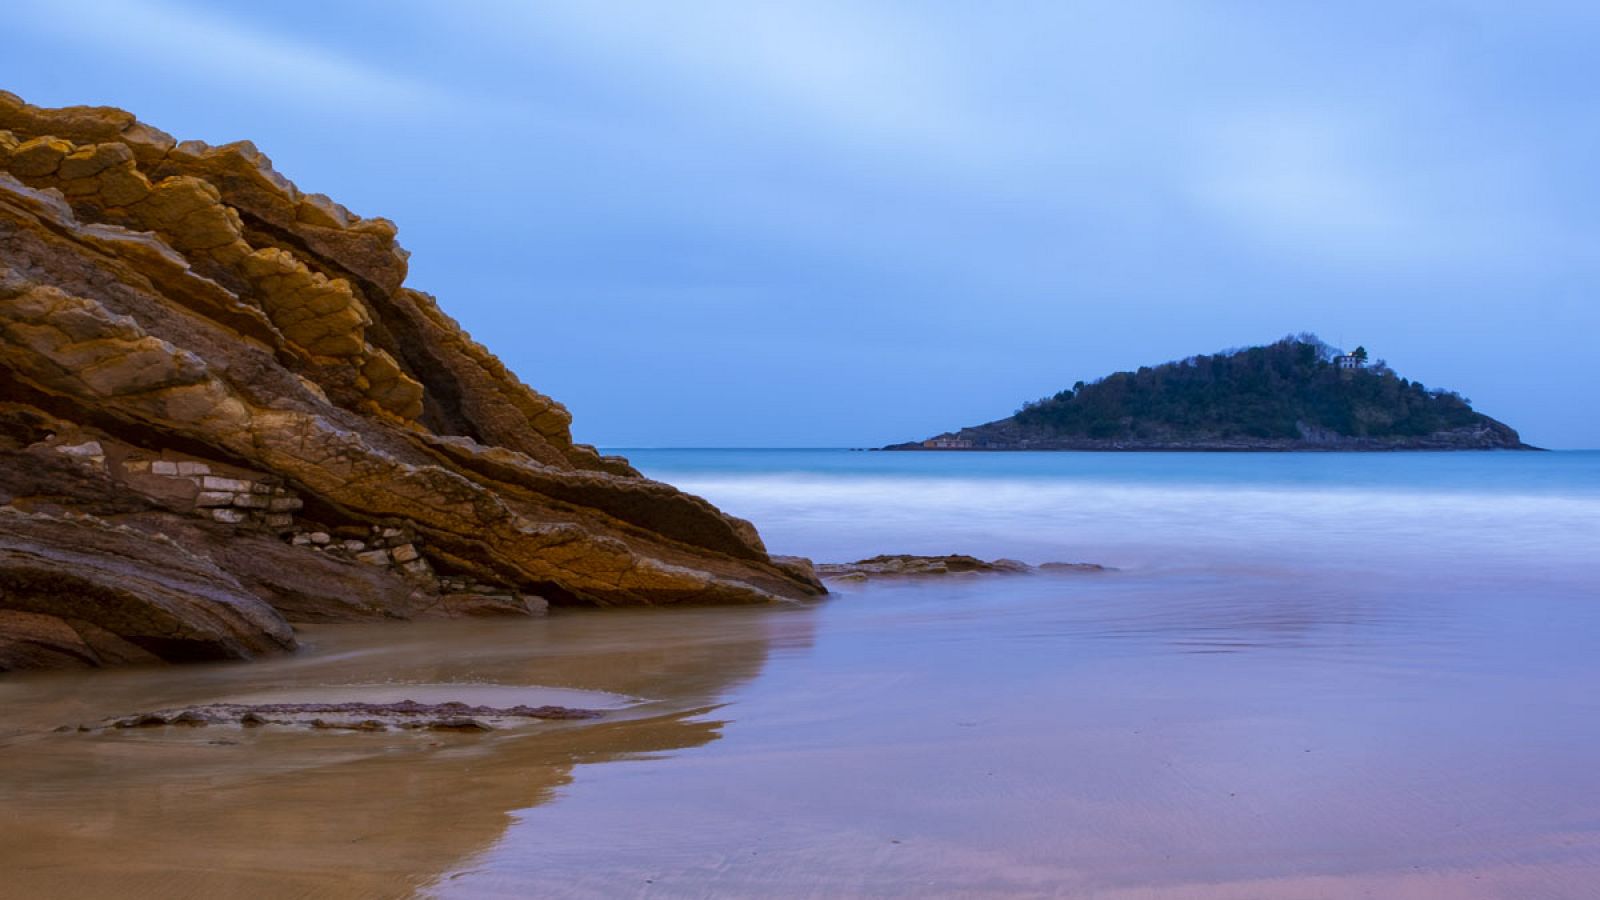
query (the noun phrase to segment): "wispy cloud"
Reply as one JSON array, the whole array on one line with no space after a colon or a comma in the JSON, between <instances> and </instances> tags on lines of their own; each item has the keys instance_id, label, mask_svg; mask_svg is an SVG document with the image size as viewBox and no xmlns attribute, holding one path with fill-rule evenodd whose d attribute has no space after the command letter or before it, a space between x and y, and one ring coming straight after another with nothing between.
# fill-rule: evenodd
<instances>
[{"instance_id":1,"label":"wispy cloud","mask_svg":"<svg viewBox=\"0 0 1600 900\"><path fill-rule=\"evenodd\" d=\"M950 52L951 37L915 8L828 2L799 4L711 0L695 3L618 5L586 2L510 3L496 7L495 18L520 22L530 38L576 49L625 78L638 78L637 90L664 92L684 115L700 114L767 124L778 123L794 138L853 152L898 154L905 165L985 166L1024 147L1016 125L994 117L969 77L973 70Z\"/></svg>"},{"instance_id":2,"label":"wispy cloud","mask_svg":"<svg viewBox=\"0 0 1600 900\"><path fill-rule=\"evenodd\" d=\"M1198 140L1191 164L1180 168L1189 195L1202 214L1251 241L1301 261L1385 269L1464 269L1503 268L1559 258L1593 257L1593 250L1579 243L1583 237L1529 209L1527 174L1488 147L1462 148L1441 142L1421 129L1394 121L1382 108L1343 113L1303 105L1298 108L1251 110L1217 118Z\"/></svg>"},{"instance_id":3,"label":"wispy cloud","mask_svg":"<svg viewBox=\"0 0 1600 900\"><path fill-rule=\"evenodd\" d=\"M1244 115L1216 123L1210 133L1200 138L1188 187L1201 209L1225 225L1271 245L1300 247L1317 256L1395 257L1414 253L1420 245L1431 244L1436 236L1424 233L1427 216L1413 207L1414 199L1389 181L1389 174L1372 156L1357 123L1301 112Z\"/></svg>"},{"instance_id":4,"label":"wispy cloud","mask_svg":"<svg viewBox=\"0 0 1600 900\"><path fill-rule=\"evenodd\" d=\"M1003 254L1023 249L1062 223L1099 222L1101 228L1145 228L1151 210L1187 213L1208 236L1296 263L1375 269L1514 266L1534 252L1578 254L1565 226L1519 189L1537 190L1538 170L1507 172L1507 138L1438 111L1450 107L1449 49L1430 46L1418 63L1412 41L1374 47L1365 62L1334 55L1311 27L1284 16L1236 17L1189 6L1158 3L1032 8L1027 31L993 16L911 4L706 0L666 5L552 1L475 6L468 14L589 78L601 77L643 117L618 117L615 128L659 153L748 154L757 161L797 156L841 185L860 180L859 192L780 202L795 209L850 207L897 184L950 211L1000 224L999 210L1011 210L1034 231L994 240ZM713 206L726 211L750 196L772 197L775 182L732 194ZM772 214L763 226L779 234L796 217Z\"/></svg>"},{"instance_id":5,"label":"wispy cloud","mask_svg":"<svg viewBox=\"0 0 1600 900\"><path fill-rule=\"evenodd\" d=\"M197 7L156 0L16 0L18 5L7 10L8 26L77 45L92 44L101 52L128 58L149 69L179 72L200 84L223 84L299 106L388 114L444 107L459 100L437 87L323 48L295 36L232 20L212 7Z\"/></svg>"}]
</instances>

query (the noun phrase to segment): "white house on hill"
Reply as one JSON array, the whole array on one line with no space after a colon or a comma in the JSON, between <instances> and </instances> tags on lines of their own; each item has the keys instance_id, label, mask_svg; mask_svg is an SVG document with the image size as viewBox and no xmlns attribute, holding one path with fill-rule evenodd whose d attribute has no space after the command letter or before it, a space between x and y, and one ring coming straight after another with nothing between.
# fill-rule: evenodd
<instances>
[{"instance_id":1,"label":"white house on hill","mask_svg":"<svg viewBox=\"0 0 1600 900\"><path fill-rule=\"evenodd\" d=\"M1356 352L1338 355L1334 360L1335 365L1342 370L1359 370L1365 368L1367 360L1367 355L1364 348L1358 348Z\"/></svg>"}]
</instances>

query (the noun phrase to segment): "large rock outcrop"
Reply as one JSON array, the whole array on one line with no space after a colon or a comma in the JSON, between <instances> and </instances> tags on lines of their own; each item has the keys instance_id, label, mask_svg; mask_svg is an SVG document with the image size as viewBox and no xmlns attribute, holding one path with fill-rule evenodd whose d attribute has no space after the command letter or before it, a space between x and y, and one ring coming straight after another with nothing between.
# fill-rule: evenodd
<instances>
[{"instance_id":1,"label":"large rock outcrop","mask_svg":"<svg viewBox=\"0 0 1600 900\"><path fill-rule=\"evenodd\" d=\"M538 611L545 604L759 603L813 596L823 590L804 563L770 558L753 526L570 439L568 411L523 384L422 293L403 286L407 265L392 222L358 217L324 196L299 192L250 144L181 143L114 108L41 109L0 93L0 669L47 663L238 657L293 645L288 622Z\"/></svg>"}]
</instances>

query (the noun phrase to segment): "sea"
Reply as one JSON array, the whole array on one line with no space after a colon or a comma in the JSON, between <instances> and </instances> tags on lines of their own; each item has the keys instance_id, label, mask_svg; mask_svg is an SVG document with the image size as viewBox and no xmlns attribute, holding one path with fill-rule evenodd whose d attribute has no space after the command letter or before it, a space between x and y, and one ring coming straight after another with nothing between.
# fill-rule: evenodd
<instances>
[{"instance_id":1,"label":"sea","mask_svg":"<svg viewBox=\"0 0 1600 900\"><path fill-rule=\"evenodd\" d=\"M1440 898L1600 898L1600 452L1316 453L1029 453L622 449L637 467L757 524L770 551L839 563L895 552L1099 564L1106 569L837 583L820 602L757 608L557 611L546 619L307 626L300 654L250 663L0 678L0 896L283 897L745 897ZM360 734L224 728L75 734L51 728L142 709L249 695L329 695L345 689L472 697L507 690L606 709L605 718L476 735Z\"/></svg>"}]
</instances>

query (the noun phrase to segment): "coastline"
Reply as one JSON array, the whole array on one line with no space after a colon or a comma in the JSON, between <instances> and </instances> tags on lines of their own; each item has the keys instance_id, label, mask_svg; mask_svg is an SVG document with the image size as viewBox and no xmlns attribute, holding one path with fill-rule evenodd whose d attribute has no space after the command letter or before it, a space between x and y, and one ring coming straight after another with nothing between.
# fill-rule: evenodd
<instances>
[{"instance_id":1,"label":"coastline","mask_svg":"<svg viewBox=\"0 0 1600 900\"><path fill-rule=\"evenodd\" d=\"M291 183L254 144L182 141L112 107L36 107L0 89L0 366L8 375L0 389L0 671L267 657L293 650L298 623L480 616L538 617L551 606L754 605L803 601L826 593L803 561L773 561L754 526L573 439L569 410L526 384L426 294L407 285L410 259L389 219L363 216Z\"/></svg>"},{"instance_id":2,"label":"coastline","mask_svg":"<svg viewBox=\"0 0 1600 900\"><path fill-rule=\"evenodd\" d=\"M1348 452L1371 453L1404 452L1550 452L1549 448L1525 444L1514 446L1461 446L1422 444L1343 444L1331 446L1325 443L1289 442L1280 444L1087 442L1079 443L1059 442L1050 444L1008 445L973 447L929 447L914 443L890 445L865 449L874 452L881 452L980 453L1035 452L1226 453L1333 453Z\"/></svg>"},{"instance_id":3,"label":"coastline","mask_svg":"<svg viewBox=\"0 0 1600 900\"><path fill-rule=\"evenodd\" d=\"M962 429L922 441L902 442L875 449L888 451L977 452L1040 451L1121 452L1375 452L1507 450L1514 451L1542 451L1546 449L1524 443L1515 431L1505 426L1449 430L1420 436L1390 437L1349 436L1301 429L1306 436L1295 438L1100 438L1033 436L1017 428L994 424Z\"/></svg>"},{"instance_id":4,"label":"coastline","mask_svg":"<svg viewBox=\"0 0 1600 900\"><path fill-rule=\"evenodd\" d=\"M26 674L0 679L0 702L14 713L0 744L0 863L16 874L0 896L320 896L353 891L378 896L783 896L799 877L826 895L1037 896L1044 882L1082 895L1237 896L1266 883L1271 896L1399 895L1416 859L1433 860L1439 897L1550 896L1551 885L1592 882L1597 862L1569 837L1593 815L1595 723L1586 691L1596 668L1591 552L1584 540L1600 499L1600 453L1310 457L1014 455L939 459L836 451L637 451L635 463L760 523L774 550L840 561L882 548L969 550L1003 571L963 573L949 556L935 578L897 577L898 558L881 577L834 579L829 602L733 608L556 610L548 617L301 626L304 651L249 663ZM604 711L598 719L518 721L472 712L493 729L409 728L370 711L304 710L315 722L52 730L141 712L284 702L458 701L499 710L546 702ZM1005 560L1103 560L1117 572L1064 569L1014 576ZM1317 893L1275 890L1336 862L1342 872ZM1520 780L1509 789L1479 776L1511 760Z\"/></svg>"}]
</instances>

